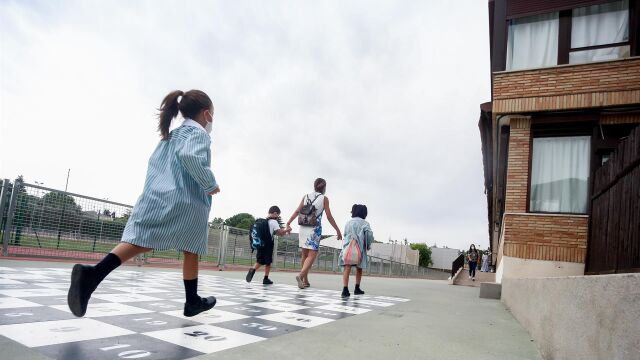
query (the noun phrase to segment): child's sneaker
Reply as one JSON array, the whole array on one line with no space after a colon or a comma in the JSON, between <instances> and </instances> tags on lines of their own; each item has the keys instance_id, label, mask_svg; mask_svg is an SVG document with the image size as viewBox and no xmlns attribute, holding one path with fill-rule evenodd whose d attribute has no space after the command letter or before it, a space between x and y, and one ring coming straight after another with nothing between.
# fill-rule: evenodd
<instances>
[{"instance_id":1,"label":"child's sneaker","mask_svg":"<svg viewBox=\"0 0 640 360\"><path fill-rule=\"evenodd\" d=\"M273 284L273 280L272 282L268 277L264 277L263 281L263 285L269 285Z\"/></svg>"},{"instance_id":2,"label":"child's sneaker","mask_svg":"<svg viewBox=\"0 0 640 360\"><path fill-rule=\"evenodd\" d=\"M359 288L360 287L356 287L354 293L356 295L363 295L366 293Z\"/></svg>"},{"instance_id":3,"label":"child's sneaker","mask_svg":"<svg viewBox=\"0 0 640 360\"><path fill-rule=\"evenodd\" d=\"M254 268L250 268L246 276L246 280L247 282L251 282L254 275L256 271Z\"/></svg>"},{"instance_id":4,"label":"child's sneaker","mask_svg":"<svg viewBox=\"0 0 640 360\"><path fill-rule=\"evenodd\" d=\"M184 308L183 315L187 317L191 317L196 315L202 312L207 311L214 307L216 303L216 298L212 296L205 298L200 298L201 301L194 304L185 303Z\"/></svg>"},{"instance_id":5,"label":"child's sneaker","mask_svg":"<svg viewBox=\"0 0 640 360\"><path fill-rule=\"evenodd\" d=\"M344 287L341 296L342 298L346 298L350 297L350 293L348 289L348 288Z\"/></svg>"},{"instance_id":6,"label":"child's sneaker","mask_svg":"<svg viewBox=\"0 0 640 360\"><path fill-rule=\"evenodd\" d=\"M90 297L97 286L94 271L94 267L86 265L76 264L73 268L71 276L71 282L67 299L70 310L76 317L81 317L85 315Z\"/></svg>"}]
</instances>

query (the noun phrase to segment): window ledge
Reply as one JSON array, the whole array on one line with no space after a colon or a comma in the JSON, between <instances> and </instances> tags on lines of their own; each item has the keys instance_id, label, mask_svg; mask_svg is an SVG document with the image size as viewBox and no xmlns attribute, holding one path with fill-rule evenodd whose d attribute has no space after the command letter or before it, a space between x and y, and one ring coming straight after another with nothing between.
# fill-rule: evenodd
<instances>
[{"instance_id":1,"label":"window ledge","mask_svg":"<svg viewBox=\"0 0 640 360\"><path fill-rule=\"evenodd\" d=\"M508 215L529 216L555 217L574 217L585 218L589 218L589 214L581 214L549 213L521 213L511 212L507 212L503 215L507 216Z\"/></svg>"},{"instance_id":2,"label":"window ledge","mask_svg":"<svg viewBox=\"0 0 640 360\"><path fill-rule=\"evenodd\" d=\"M633 56L630 57L612 60L606 60L575 64L563 64L545 67L538 67L525 69L511 70L497 71L492 73L493 75L508 74L512 74L516 73L525 72L554 69L576 67L583 66L587 66L597 64L610 63L630 61L640 59L640 56Z\"/></svg>"}]
</instances>

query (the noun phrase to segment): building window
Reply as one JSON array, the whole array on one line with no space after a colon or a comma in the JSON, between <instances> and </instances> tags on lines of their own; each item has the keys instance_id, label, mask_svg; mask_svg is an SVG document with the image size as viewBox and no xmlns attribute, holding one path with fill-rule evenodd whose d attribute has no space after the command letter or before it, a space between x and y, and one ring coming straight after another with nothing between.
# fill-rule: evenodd
<instances>
[{"instance_id":1,"label":"building window","mask_svg":"<svg viewBox=\"0 0 640 360\"><path fill-rule=\"evenodd\" d=\"M513 70L552 66L557 64L558 39L559 21L559 12L539 15L514 19L510 21L508 32L507 59L506 70Z\"/></svg>"},{"instance_id":2,"label":"building window","mask_svg":"<svg viewBox=\"0 0 640 360\"><path fill-rule=\"evenodd\" d=\"M533 138L530 199L530 211L535 212L568 213L587 213L588 182L590 171L590 136L572 136L570 137L557 137Z\"/></svg>"},{"instance_id":3,"label":"building window","mask_svg":"<svg viewBox=\"0 0 640 360\"><path fill-rule=\"evenodd\" d=\"M613 60L630 56L629 27L629 4L628 0L614 2L573 9L571 19L571 48L569 52L569 63L583 63L597 61Z\"/></svg>"}]
</instances>

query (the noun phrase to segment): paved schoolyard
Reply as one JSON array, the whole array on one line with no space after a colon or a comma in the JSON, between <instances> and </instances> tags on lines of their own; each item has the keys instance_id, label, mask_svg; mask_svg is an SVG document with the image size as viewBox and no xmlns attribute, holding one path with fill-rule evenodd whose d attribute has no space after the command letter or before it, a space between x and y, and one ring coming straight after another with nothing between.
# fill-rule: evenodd
<instances>
[{"instance_id":1,"label":"paved schoolyard","mask_svg":"<svg viewBox=\"0 0 640 360\"><path fill-rule=\"evenodd\" d=\"M255 299L256 303L220 306L215 320L176 325L198 330L190 332L192 338L211 337L206 329L232 329L229 335L247 331L247 326L257 330L246 337L246 344L200 356L215 347L203 347L199 344L191 345L190 352L176 345L182 352L173 351L172 359L194 356L198 359L297 359L301 358L316 359L358 358L381 359L540 359L539 354L529 336L499 301L478 298L479 288L446 285L445 281L364 277L362 287L368 294L361 299L337 306L347 306L341 309L334 307L323 314L315 307L327 307L310 301L313 296L320 301L337 299L335 291L341 290L341 281L338 275L310 274L311 289L298 292L295 288L294 274L287 272L274 272L271 277L277 285L264 290L255 283L248 287L243 287L244 272L224 271L202 271L202 278L206 278L210 291L223 293L221 288L231 289L239 285L245 297ZM180 295L179 270L126 266L121 269L140 278L163 278L165 284L176 279L175 296L177 301ZM37 347L30 348L1 336L0 345L7 358L16 359L46 358ZM26 268L46 268L53 273L62 273L71 268L72 264L34 261L18 261L1 259L0 266L18 270ZM296 304L306 300L311 309L275 309L265 305L268 296L291 298L282 302ZM113 349L115 356L130 351L124 355L143 356L144 352L122 346L97 342L98 348ZM268 310L251 321L228 314L234 311L238 314L254 306ZM318 312L318 318L329 317L331 313L346 315L331 321L323 321L317 326L303 327L317 320L313 315L305 314L306 310ZM187 344L157 330L151 340ZM184 319L170 317L171 309L166 309L161 319L149 322L156 324ZM125 328L132 325L122 323L127 317L123 316L111 323L114 327ZM406 301L376 301L371 299L379 296L410 300ZM310 316L307 320L302 316L279 319L287 312ZM254 283L261 280L261 272L254 277ZM280 336L262 335L271 331ZM162 299L162 303L181 304ZM124 333L118 336L135 336ZM291 321L303 321L297 325Z\"/></svg>"}]
</instances>

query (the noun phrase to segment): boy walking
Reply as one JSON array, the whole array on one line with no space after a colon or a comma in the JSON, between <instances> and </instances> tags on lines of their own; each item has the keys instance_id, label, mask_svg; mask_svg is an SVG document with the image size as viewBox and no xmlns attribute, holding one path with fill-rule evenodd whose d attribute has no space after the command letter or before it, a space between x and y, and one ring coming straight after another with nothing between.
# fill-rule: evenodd
<instances>
[{"instance_id":1,"label":"boy walking","mask_svg":"<svg viewBox=\"0 0 640 360\"><path fill-rule=\"evenodd\" d=\"M246 281L251 282L255 273L261 266L265 265L265 275L263 279L263 285L270 285L274 283L269 278L268 279L273 259L273 252L274 244L273 235L282 236L291 232L291 227L283 228L280 216L281 211L278 206L273 206L269 208L267 220L268 220L269 232L270 236L265 239L262 239L264 243L264 247L257 249L256 263L248 272L246 276Z\"/></svg>"}]
</instances>

